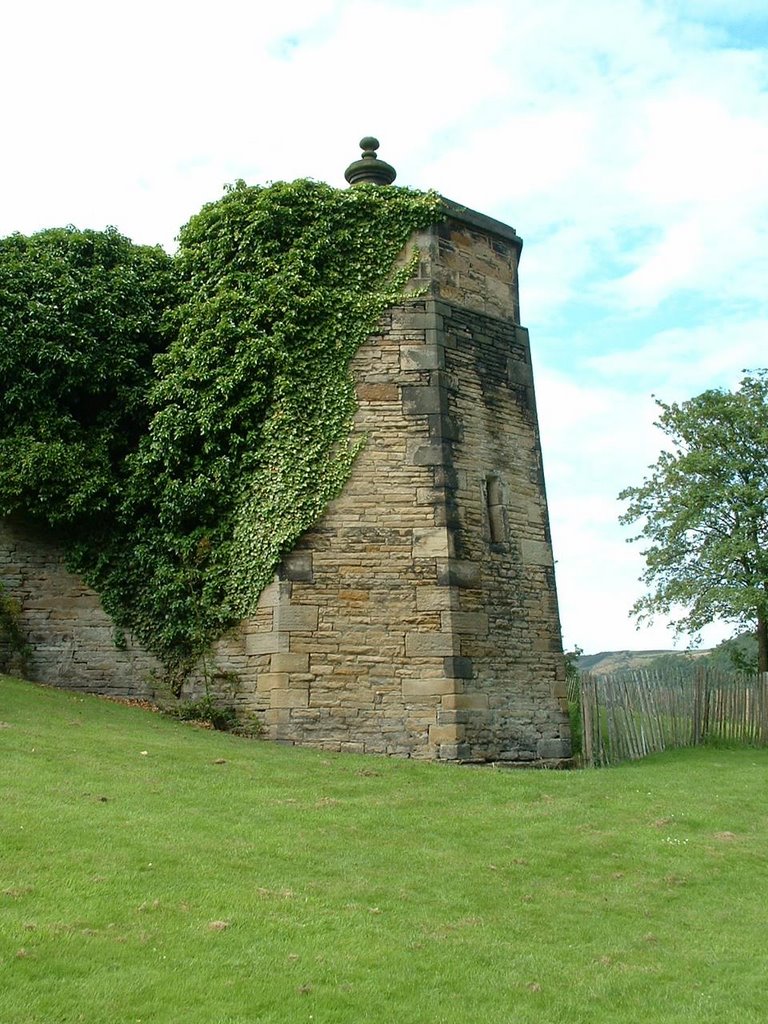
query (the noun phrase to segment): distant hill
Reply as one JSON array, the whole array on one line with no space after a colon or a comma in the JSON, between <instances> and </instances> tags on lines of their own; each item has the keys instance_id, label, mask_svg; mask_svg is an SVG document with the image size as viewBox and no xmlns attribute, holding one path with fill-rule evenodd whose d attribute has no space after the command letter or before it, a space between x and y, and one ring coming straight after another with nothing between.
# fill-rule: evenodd
<instances>
[{"instance_id":1,"label":"distant hill","mask_svg":"<svg viewBox=\"0 0 768 1024\"><path fill-rule=\"evenodd\" d=\"M628 650L607 652L581 656L576 663L577 670L600 674L609 674L625 670L645 669L657 672L692 670L693 664L703 660L706 669L718 671L743 671L751 673L757 672L757 640L754 632L746 631L720 643L716 648L695 650L663 649L639 651Z\"/></svg>"},{"instance_id":2,"label":"distant hill","mask_svg":"<svg viewBox=\"0 0 768 1024\"><path fill-rule=\"evenodd\" d=\"M628 650L608 652L602 652L590 655L583 655L578 659L577 668L581 671L603 674L608 674L624 670L654 668L659 667L659 659L669 659L691 661L711 654L711 650L671 650L659 649L655 650L636 651Z\"/></svg>"}]
</instances>

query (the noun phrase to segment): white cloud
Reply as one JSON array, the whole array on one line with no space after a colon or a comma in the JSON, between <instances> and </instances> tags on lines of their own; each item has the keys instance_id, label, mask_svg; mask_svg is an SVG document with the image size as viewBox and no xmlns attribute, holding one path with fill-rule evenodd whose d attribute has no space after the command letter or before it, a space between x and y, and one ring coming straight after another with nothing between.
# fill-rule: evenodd
<instances>
[{"instance_id":1,"label":"white cloud","mask_svg":"<svg viewBox=\"0 0 768 1024\"><path fill-rule=\"evenodd\" d=\"M600 377L633 389L652 388L663 401L681 401L713 386L731 388L738 385L744 370L758 369L768 365L767 324L765 319L755 318L747 321L731 320L726 324L715 322L693 327L680 327L663 330L651 335L646 343L639 347L592 357L588 364Z\"/></svg>"}]
</instances>

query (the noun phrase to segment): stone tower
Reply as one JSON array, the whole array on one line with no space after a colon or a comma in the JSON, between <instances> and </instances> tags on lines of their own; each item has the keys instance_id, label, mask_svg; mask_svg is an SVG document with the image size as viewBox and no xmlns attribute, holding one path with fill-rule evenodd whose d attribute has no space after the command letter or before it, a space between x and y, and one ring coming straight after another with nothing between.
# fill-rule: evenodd
<instances>
[{"instance_id":1,"label":"stone tower","mask_svg":"<svg viewBox=\"0 0 768 1024\"><path fill-rule=\"evenodd\" d=\"M410 239L402 260L418 252L418 272L412 283L419 296L389 311L351 363L359 401L355 430L367 439L343 492L287 558L261 597L256 613L220 642L214 653L215 669L238 677L238 703L259 714L269 739L332 749L449 760L557 764L571 756L562 650L528 336L520 325L517 271L522 242L511 227L444 199L442 221ZM18 524L0 524L0 575L21 603L24 624L33 647L29 670L32 679L97 692L150 696L156 661L128 638L119 650L97 595L65 570L61 551ZM390 184L396 171L376 156L377 140L365 138L362 158L348 167L347 180Z\"/></svg>"},{"instance_id":2,"label":"stone tower","mask_svg":"<svg viewBox=\"0 0 768 1024\"><path fill-rule=\"evenodd\" d=\"M421 296L389 311L353 361L359 404L356 429L368 439L343 493L285 561L279 576L263 595L257 617L246 625L246 653L257 661L255 701L274 739L367 751L456 760L553 763L570 756L563 659L528 335L519 324L518 267L522 241L511 227L445 200L443 222L412 237L403 258L419 250L419 270L412 284ZM362 157L348 168L347 180L389 184L395 170L376 157L377 140L365 138Z\"/></svg>"}]
</instances>

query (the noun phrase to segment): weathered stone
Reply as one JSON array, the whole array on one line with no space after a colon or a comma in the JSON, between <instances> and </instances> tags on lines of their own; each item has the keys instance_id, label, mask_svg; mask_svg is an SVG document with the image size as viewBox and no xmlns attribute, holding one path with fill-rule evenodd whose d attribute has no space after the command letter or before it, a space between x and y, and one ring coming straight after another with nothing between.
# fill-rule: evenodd
<instances>
[{"instance_id":1,"label":"weathered stone","mask_svg":"<svg viewBox=\"0 0 768 1024\"><path fill-rule=\"evenodd\" d=\"M309 654L281 653L273 653L270 659L270 670L274 673L307 673L309 670Z\"/></svg>"},{"instance_id":2,"label":"weathered stone","mask_svg":"<svg viewBox=\"0 0 768 1024\"><path fill-rule=\"evenodd\" d=\"M287 689L291 677L288 672L271 672L269 673L261 673L257 676L256 685L257 691L261 693L278 689Z\"/></svg>"},{"instance_id":3,"label":"weathered stone","mask_svg":"<svg viewBox=\"0 0 768 1024\"><path fill-rule=\"evenodd\" d=\"M281 575L288 581L312 582L313 576L313 556L311 551L297 550L287 554L283 559Z\"/></svg>"},{"instance_id":4,"label":"weathered stone","mask_svg":"<svg viewBox=\"0 0 768 1024\"><path fill-rule=\"evenodd\" d=\"M448 725L430 725L429 730L429 742L434 745L446 743L455 743L459 742L464 738L465 732L465 726L458 724L452 724Z\"/></svg>"},{"instance_id":5,"label":"weathered stone","mask_svg":"<svg viewBox=\"0 0 768 1024\"><path fill-rule=\"evenodd\" d=\"M405 652L407 657L441 657L457 653L458 642L452 633L432 632L406 633L405 644Z\"/></svg>"},{"instance_id":6,"label":"weathered stone","mask_svg":"<svg viewBox=\"0 0 768 1024\"><path fill-rule=\"evenodd\" d=\"M403 345L400 349L399 358L400 369L404 371L421 370L427 371L437 369L442 366L442 359L441 350L433 345L423 344L416 346Z\"/></svg>"},{"instance_id":7,"label":"weathered stone","mask_svg":"<svg viewBox=\"0 0 768 1024\"><path fill-rule=\"evenodd\" d=\"M539 743L537 749L537 753L540 758L545 760L560 759L566 759L571 757L571 745L569 737L554 739L542 739Z\"/></svg>"},{"instance_id":8,"label":"weathered stone","mask_svg":"<svg viewBox=\"0 0 768 1024\"><path fill-rule=\"evenodd\" d=\"M441 615L441 625L443 630L459 633L469 633L487 635L489 631L488 613L482 612L443 611Z\"/></svg>"},{"instance_id":9,"label":"weathered stone","mask_svg":"<svg viewBox=\"0 0 768 1024\"><path fill-rule=\"evenodd\" d=\"M469 588L476 588L481 584L482 574L480 565L466 560L452 559L437 564L437 575L438 581L441 585Z\"/></svg>"},{"instance_id":10,"label":"weathered stone","mask_svg":"<svg viewBox=\"0 0 768 1024\"><path fill-rule=\"evenodd\" d=\"M440 611L459 607L459 598L457 592L449 587L440 587L422 586L416 590L416 607L418 611Z\"/></svg>"},{"instance_id":11,"label":"weathered stone","mask_svg":"<svg viewBox=\"0 0 768 1024\"><path fill-rule=\"evenodd\" d=\"M471 658L452 656L444 658L443 663L444 672L446 676L463 679L472 679L474 675L474 669Z\"/></svg>"},{"instance_id":12,"label":"weathered stone","mask_svg":"<svg viewBox=\"0 0 768 1024\"><path fill-rule=\"evenodd\" d=\"M451 552L451 545L449 533L444 527L426 527L413 529L413 558L436 557L448 557Z\"/></svg>"},{"instance_id":13,"label":"weathered stone","mask_svg":"<svg viewBox=\"0 0 768 1024\"><path fill-rule=\"evenodd\" d=\"M301 631L307 631L312 632L318 629L318 608L313 606L287 605L279 604L275 610L275 629L282 632Z\"/></svg>"},{"instance_id":14,"label":"weathered stone","mask_svg":"<svg viewBox=\"0 0 768 1024\"><path fill-rule=\"evenodd\" d=\"M553 563L553 558L551 546L548 542L537 540L521 540L520 545L523 562L524 564L538 566L551 566Z\"/></svg>"},{"instance_id":15,"label":"weathered stone","mask_svg":"<svg viewBox=\"0 0 768 1024\"><path fill-rule=\"evenodd\" d=\"M271 696L271 708L276 709L286 709L307 707L309 703L309 693L307 689L300 689L296 688L288 689L279 688L272 691Z\"/></svg>"},{"instance_id":16,"label":"weathered stone","mask_svg":"<svg viewBox=\"0 0 768 1024\"><path fill-rule=\"evenodd\" d=\"M444 695L442 699L442 707L448 710L452 709L461 710L487 710L489 706L488 695L480 693L457 693Z\"/></svg>"},{"instance_id":17,"label":"weathered stone","mask_svg":"<svg viewBox=\"0 0 768 1024\"><path fill-rule=\"evenodd\" d=\"M509 226L446 202L444 222L415 233L400 257L402 266L419 247L419 268L413 284L425 293L385 313L378 328L350 362L359 400L353 431L366 441L343 491L283 563L252 616L217 644L210 659L215 673L236 672L239 703L260 715L267 736L279 742L420 758L556 763L569 756L563 665L537 428L528 336L518 321L517 274L520 240ZM125 651L115 649L111 625L93 592L64 569L62 554L19 527L0 527L0 576L21 603L24 627L34 646L29 673L42 681L105 692L146 693L157 683L163 668L128 637ZM184 690L186 695L202 692L202 674L193 673Z\"/></svg>"},{"instance_id":18,"label":"weathered stone","mask_svg":"<svg viewBox=\"0 0 768 1024\"><path fill-rule=\"evenodd\" d=\"M245 655L271 654L290 651L290 645L289 634L282 632L274 632L273 631L255 634L246 634L245 639Z\"/></svg>"},{"instance_id":19,"label":"weathered stone","mask_svg":"<svg viewBox=\"0 0 768 1024\"><path fill-rule=\"evenodd\" d=\"M357 389L357 393L358 399L362 402L381 403L397 402L399 395L399 390L396 384L390 383L377 383L373 384L360 384Z\"/></svg>"},{"instance_id":20,"label":"weathered stone","mask_svg":"<svg viewBox=\"0 0 768 1024\"><path fill-rule=\"evenodd\" d=\"M406 698L430 696L435 697L454 693L456 686L455 681L439 676L429 678L403 678L402 683L402 694Z\"/></svg>"}]
</instances>

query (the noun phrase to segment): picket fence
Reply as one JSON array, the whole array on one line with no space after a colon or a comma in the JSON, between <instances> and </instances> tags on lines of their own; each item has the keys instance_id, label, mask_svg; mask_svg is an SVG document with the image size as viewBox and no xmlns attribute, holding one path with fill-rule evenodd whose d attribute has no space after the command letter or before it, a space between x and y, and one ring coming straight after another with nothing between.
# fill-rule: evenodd
<instances>
[{"instance_id":1,"label":"picket fence","mask_svg":"<svg viewBox=\"0 0 768 1024\"><path fill-rule=\"evenodd\" d=\"M580 709L581 731L581 759L585 765L604 765L639 759L653 752L716 741L768 746L768 673L752 676L701 671L691 676L637 670L605 675L583 673L569 684L569 701Z\"/></svg>"}]
</instances>

